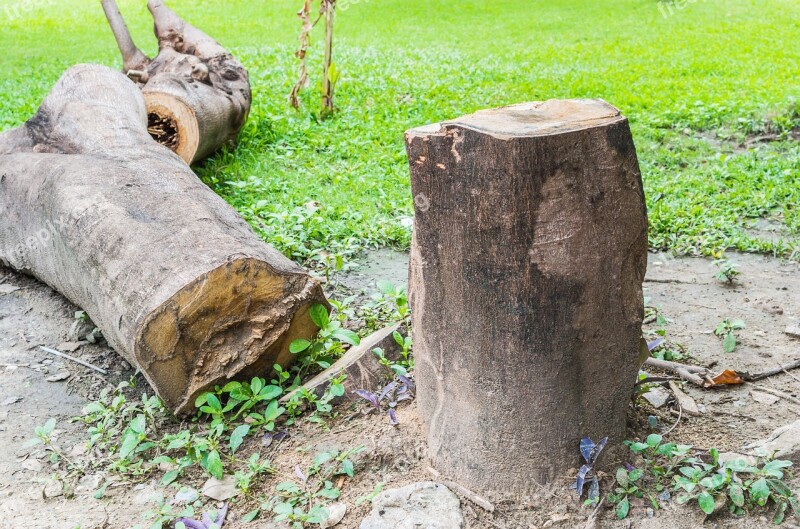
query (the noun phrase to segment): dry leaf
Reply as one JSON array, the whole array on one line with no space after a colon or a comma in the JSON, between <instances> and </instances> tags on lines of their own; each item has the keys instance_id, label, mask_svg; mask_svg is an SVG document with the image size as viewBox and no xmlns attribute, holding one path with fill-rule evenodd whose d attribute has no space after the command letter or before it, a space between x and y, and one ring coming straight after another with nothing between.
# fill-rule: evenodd
<instances>
[{"instance_id":1,"label":"dry leaf","mask_svg":"<svg viewBox=\"0 0 800 529\"><path fill-rule=\"evenodd\" d=\"M325 529L333 527L339 523L345 516L347 509L347 505L339 502L328 505L327 508L329 515L327 519L320 526L321 529Z\"/></svg>"},{"instance_id":2,"label":"dry leaf","mask_svg":"<svg viewBox=\"0 0 800 529\"><path fill-rule=\"evenodd\" d=\"M708 387L718 385L735 385L744 383L744 379L734 371L729 369L727 369L716 375L712 377L710 381L714 383L706 382L705 387Z\"/></svg>"},{"instance_id":3,"label":"dry leaf","mask_svg":"<svg viewBox=\"0 0 800 529\"><path fill-rule=\"evenodd\" d=\"M213 477L208 479L203 486L202 490L202 494L218 501L224 501L237 495L236 480L233 475L225 475L221 481Z\"/></svg>"}]
</instances>

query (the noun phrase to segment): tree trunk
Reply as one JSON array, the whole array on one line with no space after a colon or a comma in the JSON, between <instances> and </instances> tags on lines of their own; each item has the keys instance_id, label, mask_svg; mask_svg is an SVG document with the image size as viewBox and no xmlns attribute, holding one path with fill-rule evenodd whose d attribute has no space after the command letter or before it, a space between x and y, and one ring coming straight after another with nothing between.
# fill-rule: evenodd
<instances>
[{"instance_id":1,"label":"tree trunk","mask_svg":"<svg viewBox=\"0 0 800 529\"><path fill-rule=\"evenodd\" d=\"M450 121L407 131L406 140L416 212L410 267L410 283L419 409L425 424L432 463L455 480L478 490L528 492L579 464L579 440L583 435L618 443L626 434L626 412L635 380L643 311L642 286L646 265L646 211L640 173L627 120L615 108L597 99L523 104L481 112Z\"/></svg>"},{"instance_id":2,"label":"tree trunk","mask_svg":"<svg viewBox=\"0 0 800 529\"><path fill-rule=\"evenodd\" d=\"M225 144L233 144L249 113L251 101L251 95L247 71L232 55L206 34L182 20L160 0L148 0L148 6L155 23L155 33L159 43L159 54L151 60L135 46L124 21L114 0L102 0L103 8L122 55L124 71L142 87L147 105L150 132L154 139L170 148L190 164L208 156Z\"/></svg>"},{"instance_id":3,"label":"tree trunk","mask_svg":"<svg viewBox=\"0 0 800 529\"><path fill-rule=\"evenodd\" d=\"M137 86L122 74L101 66L79 65L65 72L34 117L23 126L0 135L0 260L6 265L37 277L83 308L102 331L109 343L143 374L168 406L180 414L193 410L194 399L201 391L225 380L267 374L275 363L286 364L291 358L287 345L295 338L312 336L316 329L307 312L313 302L326 303L320 286L295 264L261 241L238 214L198 179L183 160L148 136L146 101Z\"/></svg>"}]
</instances>

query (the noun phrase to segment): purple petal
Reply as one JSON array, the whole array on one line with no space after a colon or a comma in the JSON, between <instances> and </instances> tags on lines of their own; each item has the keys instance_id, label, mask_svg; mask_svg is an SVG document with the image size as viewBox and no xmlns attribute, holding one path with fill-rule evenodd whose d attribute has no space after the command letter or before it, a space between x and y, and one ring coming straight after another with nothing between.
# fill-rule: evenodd
<instances>
[{"instance_id":1,"label":"purple petal","mask_svg":"<svg viewBox=\"0 0 800 529\"><path fill-rule=\"evenodd\" d=\"M225 521L228 510L228 504L224 503L222 507L219 509L216 522L215 523L221 528L223 525Z\"/></svg>"},{"instance_id":2,"label":"purple petal","mask_svg":"<svg viewBox=\"0 0 800 529\"><path fill-rule=\"evenodd\" d=\"M587 500L588 499L594 502L598 499L600 495L599 488L599 481L596 475L593 476L587 496Z\"/></svg>"},{"instance_id":3,"label":"purple petal","mask_svg":"<svg viewBox=\"0 0 800 529\"><path fill-rule=\"evenodd\" d=\"M607 443L609 437L605 437L596 444L593 448L591 452L590 459L588 462L590 465L594 465L600 453L603 449Z\"/></svg>"},{"instance_id":4,"label":"purple petal","mask_svg":"<svg viewBox=\"0 0 800 529\"><path fill-rule=\"evenodd\" d=\"M658 347L665 341L665 337L660 337L648 343L648 350L651 351Z\"/></svg>"},{"instance_id":5,"label":"purple petal","mask_svg":"<svg viewBox=\"0 0 800 529\"><path fill-rule=\"evenodd\" d=\"M383 401L386 396L393 390L397 387L398 383L399 382L393 381L392 382L386 385L382 390L379 396L378 397L378 402L379 402Z\"/></svg>"},{"instance_id":6,"label":"purple petal","mask_svg":"<svg viewBox=\"0 0 800 529\"><path fill-rule=\"evenodd\" d=\"M294 471L296 476L304 483L308 480L302 471L299 466L295 466Z\"/></svg>"},{"instance_id":7,"label":"purple petal","mask_svg":"<svg viewBox=\"0 0 800 529\"><path fill-rule=\"evenodd\" d=\"M370 402L375 409L380 410L380 404L375 394L363 389L360 389L353 392L362 398Z\"/></svg>"},{"instance_id":8,"label":"purple petal","mask_svg":"<svg viewBox=\"0 0 800 529\"><path fill-rule=\"evenodd\" d=\"M586 465L583 465L580 469L577 476L576 485L576 490L580 498L582 496L585 483L586 476L592 469Z\"/></svg>"},{"instance_id":9,"label":"purple petal","mask_svg":"<svg viewBox=\"0 0 800 529\"><path fill-rule=\"evenodd\" d=\"M280 430L282 431L275 432L273 435L273 439L276 441L281 441L289 437L289 433L284 430Z\"/></svg>"},{"instance_id":10,"label":"purple petal","mask_svg":"<svg viewBox=\"0 0 800 529\"><path fill-rule=\"evenodd\" d=\"M389 416L391 425L396 427L399 423L399 422L397 418L395 410L392 407L389 411Z\"/></svg>"},{"instance_id":11,"label":"purple petal","mask_svg":"<svg viewBox=\"0 0 800 529\"><path fill-rule=\"evenodd\" d=\"M580 442L580 451L583 457L587 463L591 463L591 459L590 461L592 451L595 447L595 443L588 437L583 437Z\"/></svg>"},{"instance_id":12,"label":"purple petal","mask_svg":"<svg viewBox=\"0 0 800 529\"><path fill-rule=\"evenodd\" d=\"M625 462L624 465L624 466L628 472L635 470L635 467L629 463Z\"/></svg>"},{"instance_id":13,"label":"purple petal","mask_svg":"<svg viewBox=\"0 0 800 529\"><path fill-rule=\"evenodd\" d=\"M416 390L415 389L415 383L408 377L400 375L398 375L398 378L403 385L412 391Z\"/></svg>"},{"instance_id":14,"label":"purple petal","mask_svg":"<svg viewBox=\"0 0 800 529\"><path fill-rule=\"evenodd\" d=\"M274 442L279 442L285 439L289 436L288 432L284 431L279 431L277 432L267 433L263 436L262 441L263 445L268 447Z\"/></svg>"},{"instance_id":15,"label":"purple petal","mask_svg":"<svg viewBox=\"0 0 800 529\"><path fill-rule=\"evenodd\" d=\"M202 518L204 526L207 528L211 526L214 522L208 514L204 511L202 514Z\"/></svg>"}]
</instances>

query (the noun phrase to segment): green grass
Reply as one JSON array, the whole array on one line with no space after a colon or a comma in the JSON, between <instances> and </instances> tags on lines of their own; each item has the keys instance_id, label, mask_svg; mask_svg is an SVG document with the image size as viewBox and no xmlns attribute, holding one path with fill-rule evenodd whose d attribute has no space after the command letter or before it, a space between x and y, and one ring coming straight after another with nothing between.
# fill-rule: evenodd
<instances>
[{"instance_id":1,"label":"green grass","mask_svg":"<svg viewBox=\"0 0 800 529\"><path fill-rule=\"evenodd\" d=\"M708 254L728 248L798 257L800 149L795 141L778 141L743 150L737 146L749 134L789 131L800 123L800 113L792 98L800 94L800 48L794 44L800 27L800 4L793 0L697 0L665 18L657 0L563 1L524 0L492 1L341 0L337 21L335 59L342 74L336 100L341 111L331 120L317 120L320 36L313 41L312 78L301 113L289 110L286 97L294 80L299 2L226 0L222 2L175 0L169 5L231 49L250 70L255 98L252 114L236 152L220 154L197 170L203 179L235 207L271 242L300 262L314 258L323 250L349 255L366 245L408 246L409 232L402 221L413 213L402 136L405 129L489 107L546 98L600 97L618 106L631 120L648 197L651 246L686 253ZM0 17L0 129L15 126L31 115L62 71L77 62L97 62L117 67L119 60L98 1L30 0L16 17ZM155 48L143 0L120 2L137 41L150 53ZM758 217L768 217L786 225L786 240L772 242L754 238L748 229ZM23 4L0 0L0 16L7 6Z\"/></svg>"}]
</instances>

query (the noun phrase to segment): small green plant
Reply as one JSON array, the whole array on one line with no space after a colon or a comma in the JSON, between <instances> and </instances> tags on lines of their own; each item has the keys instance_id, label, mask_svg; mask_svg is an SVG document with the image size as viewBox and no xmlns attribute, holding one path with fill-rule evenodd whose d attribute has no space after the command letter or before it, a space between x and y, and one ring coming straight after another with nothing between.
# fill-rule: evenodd
<instances>
[{"instance_id":1,"label":"small green plant","mask_svg":"<svg viewBox=\"0 0 800 529\"><path fill-rule=\"evenodd\" d=\"M397 361L388 360L382 348L376 348L371 351L377 357L379 362L387 371L392 378L397 375L408 376L409 372L413 369L413 358L411 355L412 345L412 339L410 335L403 336L400 332L394 330L393 335L394 342L399 346L399 357Z\"/></svg>"},{"instance_id":2,"label":"small green plant","mask_svg":"<svg viewBox=\"0 0 800 529\"><path fill-rule=\"evenodd\" d=\"M736 280L736 278L742 273L736 268L736 264L723 256L721 256L713 262L716 267L717 265L718 271L714 277L720 281L728 285L732 285Z\"/></svg>"},{"instance_id":3,"label":"small green plant","mask_svg":"<svg viewBox=\"0 0 800 529\"><path fill-rule=\"evenodd\" d=\"M742 329L746 326L742 320L732 320L727 318L718 324L714 331L715 335L723 338L723 348L725 352L730 353L734 351L737 345L737 338L736 331Z\"/></svg>"},{"instance_id":4,"label":"small green plant","mask_svg":"<svg viewBox=\"0 0 800 529\"><path fill-rule=\"evenodd\" d=\"M195 508L191 505L187 505L182 507L174 506L162 497L157 498L155 507L144 512L143 517L147 521L149 529L159 529L177 527L176 523L179 519L188 518L195 516ZM143 525L136 525L132 529L143 529Z\"/></svg>"},{"instance_id":5,"label":"small green plant","mask_svg":"<svg viewBox=\"0 0 800 529\"><path fill-rule=\"evenodd\" d=\"M248 460L247 467L236 471L234 475L236 482L236 487L246 496L250 495L254 479L260 475L265 474L274 474L278 471L272 466L268 460L261 460L260 453L253 453Z\"/></svg>"},{"instance_id":6,"label":"small green plant","mask_svg":"<svg viewBox=\"0 0 800 529\"><path fill-rule=\"evenodd\" d=\"M298 386L303 377L313 369L327 369L333 361L344 353L343 343L358 345L360 341L358 335L353 331L343 328L340 321L330 319L327 308L320 304L314 304L310 310L310 316L312 320L320 329L316 337L311 340L305 339L296 339L290 345L290 352L298 355L296 379Z\"/></svg>"},{"instance_id":7,"label":"small green plant","mask_svg":"<svg viewBox=\"0 0 800 529\"><path fill-rule=\"evenodd\" d=\"M300 529L309 524L322 524L328 519L328 511L325 506L340 497L341 493L340 489L334 485L333 478L340 476L354 477L354 465L350 457L363 450L363 446L351 450L322 452L315 456L311 465L305 471L296 466L294 478L280 483L275 487L275 496L263 505L260 509L273 512L275 522L289 522L292 528Z\"/></svg>"},{"instance_id":8,"label":"small green plant","mask_svg":"<svg viewBox=\"0 0 800 529\"><path fill-rule=\"evenodd\" d=\"M717 449L692 455L692 446L663 442L662 435L650 434L644 442L626 442L632 452L640 456L643 463L639 468L629 465L617 469L615 490L607 498L615 505L618 519L628 517L632 498L643 498L655 509L659 509L662 502L672 499L679 504L695 503L706 515L727 508L733 515L743 515L768 506L773 506L773 521L777 524L781 523L789 512L797 514L800 503L785 481L787 469L793 465L790 461L769 460L760 465L752 465L743 460L721 462Z\"/></svg>"},{"instance_id":9,"label":"small green plant","mask_svg":"<svg viewBox=\"0 0 800 529\"><path fill-rule=\"evenodd\" d=\"M657 343L657 344L650 352L652 358L670 361L679 361L683 360L688 356L684 346L665 339ZM660 336L665 336L665 332L660 330L655 333Z\"/></svg>"},{"instance_id":10,"label":"small green plant","mask_svg":"<svg viewBox=\"0 0 800 529\"><path fill-rule=\"evenodd\" d=\"M372 295L370 300L355 314L364 321L363 333L371 333L387 325L398 322L403 324L406 328L410 330L410 307L405 286L396 286L389 281L378 281L378 292Z\"/></svg>"}]
</instances>

